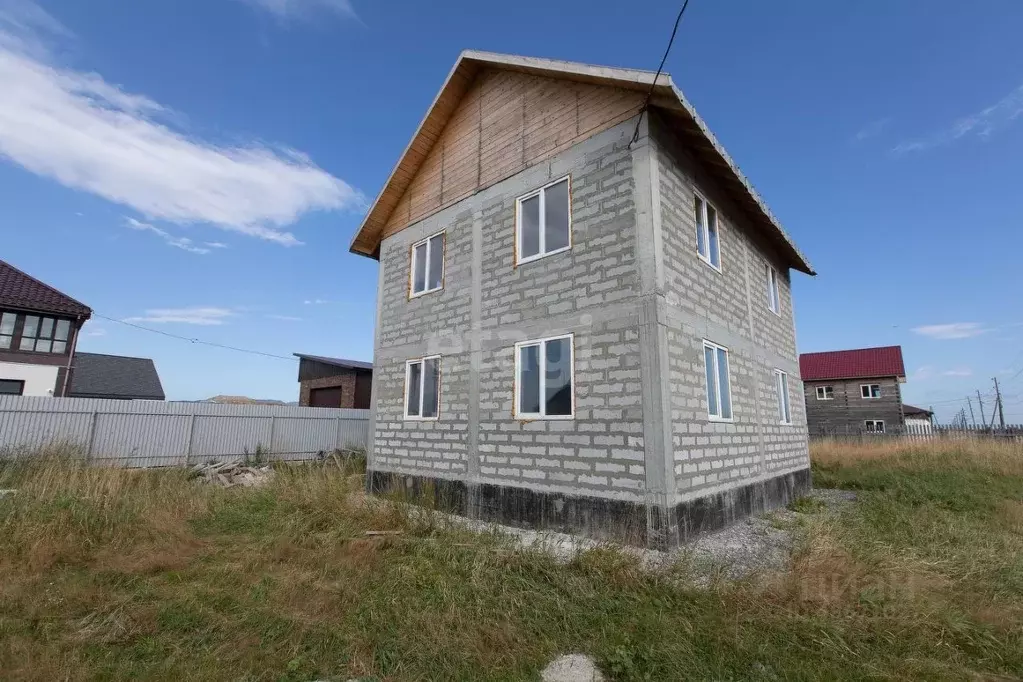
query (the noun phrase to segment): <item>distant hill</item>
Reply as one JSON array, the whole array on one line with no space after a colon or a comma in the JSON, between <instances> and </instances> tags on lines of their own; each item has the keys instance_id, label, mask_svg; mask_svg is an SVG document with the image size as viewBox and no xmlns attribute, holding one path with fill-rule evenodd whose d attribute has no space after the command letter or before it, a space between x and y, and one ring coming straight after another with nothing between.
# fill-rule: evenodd
<instances>
[{"instance_id":1,"label":"distant hill","mask_svg":"<svg viewBox=\"0 0 1023 682\"><path fill-rule=\"evenodd\" d=\"M250 398L245 396L217 395L206 400L205 402L224 404L248 404L271 405L283 405L290 404L280 400Z\"/></svg>"}]
</instances>

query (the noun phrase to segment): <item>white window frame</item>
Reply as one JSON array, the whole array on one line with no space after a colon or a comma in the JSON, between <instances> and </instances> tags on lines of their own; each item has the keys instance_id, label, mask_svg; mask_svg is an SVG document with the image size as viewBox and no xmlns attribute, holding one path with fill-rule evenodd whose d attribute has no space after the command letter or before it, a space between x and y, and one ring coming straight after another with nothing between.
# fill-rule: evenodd
<instances>
[{"instance_id":1,"label":"white window frame","mask_svg":"<svg viewBox=\"0 0 1023 682\"><path fill-rule=\"evenodd\" d=\"M567 175L550 182L516 199L515 230L515 242L516 266L527 263L570 250L573 245L572 194L571 176ZM547 189L562 182L567 182L568 206L568 245L551 251L545 251L546 239L546 217L545 206ZM537 254L526 257L522 257L521 209L523 202L539 195L539 231L538 238L540 250Z\"/></svg>"},{"instance_id":2,"label":"white window frame","mask_svg":"<svg viewBox=\"0 0 1023 682\"><path fill-rule=\"evenodd\" d=\"M860 386L862 399L880 399L882 395L880 384L862 384ZM877 387L877 395L874 395L873 388ZM867 389L865 396L864 394L864 389Z\"/></svg>"},{"instance_id":3,"label":"white window frame","mask_svg":"<svg viewBox=\"0 0 1023 682\"><path fill-rule=\"evenodd\" d=\"M432 355L407 360L405 367L405 380L403 394L403 409L404 419L408 421L435 421L439 419L441 408L441 389L442 375L440 363L441 355ZM437 415L430 417L422 417L425 391L425 364L426 360L437 360L438 366L437 391ZM412 365L422 363L419 390L419 415L409 415L408 410L408 403L411 369Z\"/></svg>"},{"instance_id":4,"label":"white window frame","mask_svg":"<svg viewBox=\"0 0 1023 682\"><path fill-rule=\"evenodd\" d=\"M779 278L778 271L771 265L767 263L768 291L768 308L777 315L781 316L780 293Z\"/></svg>"},{"instance_id":5,"label":"white window frame","mask_svg":"<svg viewBox=\"0 0 1023 682\"><path fill-rule=\"evenodd\" d=\"M867 433L882 434L886 434L884 420L876 419L864 420L864 428ZM870 429L868 425L873 425L873 430ZM880 424L880 429L876 428Z\"/></svg>"},{"instance_id":6,"label":"white window frame","mask_svg":"<svg viewBox=\"0 0 1023 682\"><path fill-rule=\"evenodd\" d=\"M816 386L816 399L820 401L826 401L834 399L834 390L833 386L829 385L823 386ZM828 389L832 390L831 391L829 396Z\"/></svg>"},{"instance_id":7,"label":"white window frame","mask_svg":"<svg viewBox=\"0 0 1023 682\"><path fill-rule=\"evenodd\" d=\"M788 374L779 368L774 370L775 377L776 391L779 403L779 423L783 425L792 425L791 410L791 403L788 379Z\"/></svg>"},{"instance_id":8,"label":"white window frame","mask_svg":"<svg viewBox=\"0 0 1023 682\"><path fill-rule=\"evenodd\" d=\"M564 334L519 342L515 344L514 375L513 418L520 420L575 420L576 393L575 372L574 333ZM569 360L571 389L571 412L567 415L546 415L546 342L562 339L568 339L570 352ZM540 349L539 357L540 377L539 393L540 397L540 413L524 413L520 411L521 375L521 349L524 347L538 345Z\"/></svg>"},{"instance_id":9,"label":"white window frame","mask_svg":"<svg viewBox=\"0 0 1023 682\"><path fill-rule=\"evenodd\" d=\"M710 406L708 401L707 407L708 413L708 419L713 422L729 423L734 422L735 408L732 398L731 385L731 368L730 353L728 348L720 345L708 340L703 339L703 349L710 348L714 350L713 356L714 360L714 371L713 373L715 385L714 387L717 399L718 410L719 414L715 415L710 412ZM728 362L728 401L730 408L731 414L728 418L720 416L721 411L721 392L719 384L720 380L720 376L718 362L718 350L724 351ZM704 359L704 379L706 382L706 355L703 351ZM710 387L705 387L709 391Z\"/></svg>"},{"instance_id":10,"label":"white window frame","mask_svg":"<svg viewBox=\"0 0 1023 682\"><path fill-rule=\"evenodd\" d=\"M446 238L445 230L442 230L412 244L410 252L409 299L444 289ZM432 240L437 236L441 236L441 251L442 249L440 285L429 289L430 276ZM426 243L425 260L425 277L424 281L427 288L419 292L415 292L415 274L417 261L416 254L416 248Z\"/></svg>"},{"instance_id":11,"label":"white window frame","mask_svg":"<svg viewBox=\"0 0 1023 682\"><path fill-rule=\"evenodd\" d=\"M705 255L699 252L699 239L697 242L697 253L699 258L719 273L722 272L721 257L721 248L720 211L708 201L704 195L698 191L694 193L695 198L699 198L703 206L703 215L697 217L698 223L698 227L703 231L703 241L706 246L707 254ZM710 230L708 216L708 206L714 210L715 218L715 231L717 235L717 247L718 263L716 264L711 260L710 239Z\"/></svg>"}]
</instances>

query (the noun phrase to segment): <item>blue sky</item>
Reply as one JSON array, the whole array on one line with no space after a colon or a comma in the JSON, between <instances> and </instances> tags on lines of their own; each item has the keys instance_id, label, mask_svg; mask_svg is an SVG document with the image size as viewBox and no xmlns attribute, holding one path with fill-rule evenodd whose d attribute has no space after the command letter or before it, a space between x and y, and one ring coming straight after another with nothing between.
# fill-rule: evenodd
<instances>
[{"instance_id":1,"label":"blue sky","mask_svg":"<svg viewBox=\"0 0 1023 682\"><path fill-rule=\"evenodd\" d=\"M349 240L461 49L472 48L639 68L656 68L677 8L674 3L579 1L514 3L305 0L157 0L141 3L107 0L0 0L0 222L3 226L3 258L87 303L99 314L192 338L289 357L293 351L371 359L377 264L346 252ZM966 3L692 0L666 67L820 272L816 279L794 274L800 351L901 343L910 375L904 398L950 416L969 392L990 392L994 375L1005 382L1007 417L1023 420L1023 305L1020 301L1023 203L1023 49L1023 5L1012 0ZM154 357L170 398L195 399L226 393L293 400L297 395L295 362L196 345L96 317L87 327L79 349Z\"/></svg>"}]
</instances>

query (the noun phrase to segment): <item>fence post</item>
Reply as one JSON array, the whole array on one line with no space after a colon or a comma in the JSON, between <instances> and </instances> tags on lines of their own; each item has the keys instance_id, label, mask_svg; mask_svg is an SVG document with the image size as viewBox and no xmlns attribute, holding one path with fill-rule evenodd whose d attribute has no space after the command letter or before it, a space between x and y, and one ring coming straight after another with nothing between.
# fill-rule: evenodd
<instances>
[{"instance_id":1,"label":"fence post","mask_svg":"<svg viewBox=\"0 0 1023 682\"><path fill-rule=\"evenodd\" d=\"M96 429L98 418L98 411L93 411L90 423L90 427L88 443L86 455L86 461L91 463L93 456L94 443L96 434Z\"/></svg>"},{"instance_id":2,"label":"fence post","mask_svg":"<svg viewBox=\"0 0 1023 682\"><path fill-rule=\"evenodd\" d=\"M195 426L196 416L194 412L190 415L188 439L185 463L186 467L190 466L193 452L193 447Z\"/></svg>"},{"instance_id":3,"label":"fence post","mask_svg":"<svg viewBox=\"0 0 1023 682\"><path fill-rule=\"evenodd\" d=\"M336 420L336 429L334 445L334 449L339 451L343 451L341 440L342 429L343 415L339 415Z\"/></svg>"},{"instance_id":4,"label":"fence post","mask_svg":"<svg viewBox=\"0 0 1023 682\"><path fill-rule=\"evenodd\" d=\"M270 430L270 434L268 448L268 461L273 458L274 452L274 444L276 416L277 415L271 414Z\"/></svg>"}]
</instances>

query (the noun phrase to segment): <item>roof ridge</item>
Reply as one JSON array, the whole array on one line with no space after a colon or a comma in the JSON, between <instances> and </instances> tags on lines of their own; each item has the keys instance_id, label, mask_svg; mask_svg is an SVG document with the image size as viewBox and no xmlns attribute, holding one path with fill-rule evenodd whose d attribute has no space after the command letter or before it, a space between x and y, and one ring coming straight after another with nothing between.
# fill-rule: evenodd
<instances>
[{"instance_id":1,"label":"roof ridge","mask_svg":"<svg viewBox=\"0 0 1023 682\"><path fill-rule=\"evenodd\" d=\"M140 360L153 361L152 358L136 356L131 356L108 353L100 353L81 351L76 351L75 355L80 356L84 355L89 356L115 357L119 358Z\"/></svg>"},{"instance_id":2,"label":"roof ridge","mask_svg":"<svg viewBox=\"0 0 1023 682\"><path fill-rule=\"evenodd\" d=\"M31 275L25 272L19 268L0 258L0 264L9 268L24 277L60 296L67 299L89 311L89 316L93 311L89 306Z\"/></svg>"}]
</instances>

